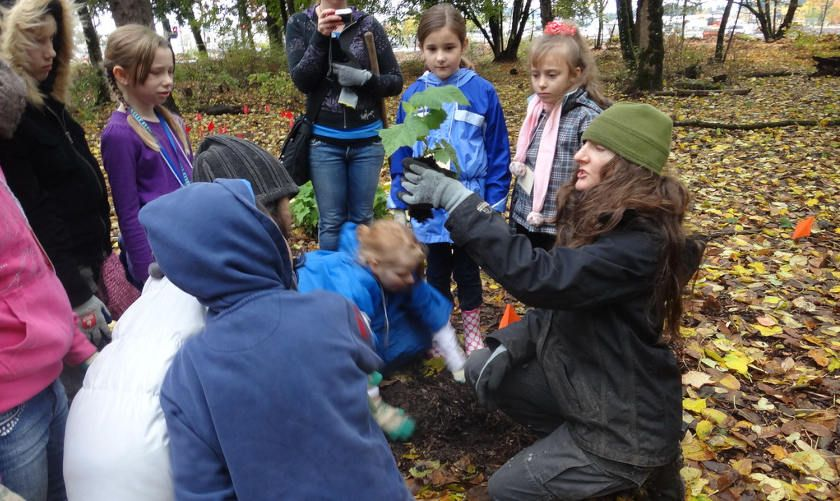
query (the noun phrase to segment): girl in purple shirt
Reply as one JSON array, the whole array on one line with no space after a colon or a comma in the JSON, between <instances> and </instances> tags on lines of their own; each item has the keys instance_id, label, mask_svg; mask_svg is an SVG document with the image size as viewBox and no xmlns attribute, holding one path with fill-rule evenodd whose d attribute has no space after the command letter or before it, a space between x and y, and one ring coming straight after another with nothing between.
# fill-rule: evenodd
<instances>
[{"instance_id":1,"label":"girl in purple shirt","mask_svg":"<svg viewBox=\"0 0 840 501\"><path fill-rule=\"evenodd\" d=\"M173 88L174 56L167 40L145 26L131 24L120 27L109 36L105 53L105 66L110 84L120 103L118 109L113 112L101 136L102 161L108 174L126 258L127 270L135 285L142 285L148 276L148 267L154 260L145 234L138 220L138 211L149 202L190 183L192 176L192 153L182 121L161 105L169 96Z\"/></svg>"}]
</instances>

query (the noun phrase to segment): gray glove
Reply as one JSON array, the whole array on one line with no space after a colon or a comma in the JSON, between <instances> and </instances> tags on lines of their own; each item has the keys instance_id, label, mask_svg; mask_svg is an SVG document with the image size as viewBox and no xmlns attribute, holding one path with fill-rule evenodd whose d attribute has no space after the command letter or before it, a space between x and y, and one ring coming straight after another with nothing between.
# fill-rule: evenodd
<instances>
[{"instance_id":1,"label":"gray glove","mask_svg":"<svg viewBox=\"0 0 840 501\"><path fill-rule=\"evenodd\" d=\"M442 208L449 212L453 210L473 192L463 186L460 182L430 168L424 164L407 158L403 165L404 171L402 186L406 191L398 194L398 198L407 204L412 205L429 204L436 208Z\"/></svg>"},{"instance_id":2,"label":"gray glove","mask_svg":"<svg viewBox=\"0 0 840 501\"><path fill-rule=\"evenodd\" d=\"M475 389L479 402L489 410L495 410L496 405L489 394L498 389L506 374L512 366L512 360L510 355L504 345L499 345L487 360L481 370L475 384Z\"/></svg>"},{"instance_id":3,"label":"gray glove","mask_svg":"<svg viewBox=\"0 0 840 501\"><path fill-rule=\"evenodd\" d=\"M93 344L99 349L103 348L111 339L111 333L108 325L112 319L110 313L104 303L96 296L92 295L85 303L73 309L78 318L79 327Z\"/></svg>"},{"instance_id":4,"label":"gray glove","mask_svg":"<svg viewBox=\"0 0 840 501\"><path fill-rule=\"evenodd\" d=\"M344 87L356 87L361 86L368 82L372 76L372 74L369 70L355 68L350 66L336 63L332 63L332 71L336 76L339 84Z\"/></svg>"}]
</instances>

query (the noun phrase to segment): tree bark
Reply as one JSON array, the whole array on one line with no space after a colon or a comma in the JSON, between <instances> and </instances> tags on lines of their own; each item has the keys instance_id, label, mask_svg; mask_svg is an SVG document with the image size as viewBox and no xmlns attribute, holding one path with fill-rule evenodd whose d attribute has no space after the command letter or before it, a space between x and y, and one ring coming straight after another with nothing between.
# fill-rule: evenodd
<instances>
[{"instance_id":1,"label":"tree bark","mask_svg":"<svg viewBox=\"0 0 840 501\"><path fill-rule=\"evenodd\" d=\"M275 49L281 49L283 46L283 33L281 27L278 23L277 15L279 14L280 8L278 2L275 0L265 0L263 3L265 7L266 11L265 21L266 25L266 29L269 39L270 48Z\"/></svg>"},{"instance_id":2,"label":"tree bark","mask_svg":"<svg viewBox=\"0 0 840 501\"><path fill-rule=\"evenodd\" d=\"M725 35L725 31L733 2L735 0L727 0L722 16L719 29L717 35L714 59L720 63L723 59L723 54Z\"/></svg>"},{"instance_id":3,"label":"tree bark","mask_svg":"<svg viewBox=\"0 0 840 501\"><path fill-rule=\"evenodd\" d=\"M639 14L637 24L639 35L638 63L634 85L634 90L653 91L662 89L663 81L664 46L663 23L662 19L664 10L662 0L641 0L639 6Z\"/></svg>"},{"instance_id":4,"label":"tree bark","mask_svg":"<svg viewBox=\"0 0 840 501\"><path fill-rule=\"evenodd\" d=\"M619 31L619 37L623 61L628 69L634 70L636 66L636 46L633 41L634 22L632 6L631 0L616 0L617 16L617 23Z\"/></svg>"},{"instance_id":5,"label":"tree bark","mask_svg":"<svg viewBox=\"0 0 840 501\"><path fill-rule=\"evenodd\" d=\"M247 4L247 0L236 0L237 13L239 22L239 32L242 33L242 38L243 42L247 42L247 46L253 49L255 46L252 25L250 16L248 15Z\"/></svg>"},{"instance_id":6,"label":"tree bark","mask_svg":"<svg viewBox=\"0 0 840 501\"><path fill-rule=\"evenodd\" d=\"M86 3L82 3L79 8L79 16L82 26L88 52L90 63L97 71L94 72L96 80L96 104L101 105L110 102L110 90L104 75L101 70L103 58L98 35L92 21L88 5Z\"/></svg>"},{"instance_id":7,"label":"tree bark","mask_svg":"<svg viewBox=\"0 0 840 501\"><path fill-rule=\"evenodd\" d=\"M528 18L528 15L530 10L531 0L526 0L523 6L523 0L515 0L514 3L510 22L511 26L506 49L493 61L515 61L518 59L517 54Z\"/></svg>"},{"instance_id":8,"label":"tree bark","mask_svg":"<svg viewBox=\"0 0 840 501\"><path fill-rule=\"evenodd\" d=\"M777 40L782 38L787 30L791 25L793 21L796 11L799 5L799 0L790 0L786 14L781 24L775 34Z\"/></svg>"},{"instance_id":9,"label":"tree bark","mask_svg":"<svg viewBox=\"0 0 840 501\"><path fill-rule=\"evenodd\" d=\"M126 24L133 23L141 24L149 26L153 26L153 12L150 0L107 0L115 23L118 27Z\"/></svg>"},{"instance_id":10,"label":"tree bark","mask_svg":"<svg viewBox=\"0 0 840 501\"><path fill-rule=\"evenodd\" d=\"M685 121L674 121L674 127L689 127L708 128L732 130L754 130L766 128L777 128L791 126L822 126L826 127L833 126L840 126L840 120L788 120L765 122L742 124L737 124L717 122L711 122L696 120L689 120Z\"/></svg>"},{"instance_id":11,"label":"tree bark","mask_svg":"<svg viewBox=\"0 0 840 501\"><path fill-rule=\"evenodd\" d=\"M552 0L539 0L540 10L540 17L543 29L553 18L552 9Z\"/></svg>"}]
</instances>

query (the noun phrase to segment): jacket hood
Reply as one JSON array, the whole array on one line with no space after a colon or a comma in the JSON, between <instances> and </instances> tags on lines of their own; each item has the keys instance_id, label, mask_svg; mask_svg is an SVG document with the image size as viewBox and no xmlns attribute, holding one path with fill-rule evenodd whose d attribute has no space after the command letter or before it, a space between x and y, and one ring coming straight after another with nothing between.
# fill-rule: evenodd
<instances>
[{"instance_id":1,"label":"jacket hood","mask_svg":"<svg viewBox=\"0 0 840 501\"><path fill-rule=\"evenodd\" d=\"M219 311L254 293L276 288L291 289L295 288L290 251L277 225L256 207L254 195L248 183L242 180L220 179L212 183L193 183L148 203L139 213L140 222L145 227L154 256L165 275L177 286L197 299L212 310Z\"/></svg>"},{"instance_id":2,"label":"jacket hood","mask_svg":"<svg viewBox=\"0 0 840 501\"><path fill-rule=\"evenodd\" d=\"M453 85L460 88L475 76L478 74L474 71L467 68L461 68L445 80L441 80L432 71L427 71L418 79L428 86L434 86Z\"/></svg>"},{"instance_id":3,"label":"jacket hood","mask_svg":"<svg viewBox=\"0 0 840 501\"><path fill-rule=\"evenodd\" d=\"M51 96L59 102L66 103L69 95L71 75L70 62L74 49L73 36L76 17L76 6L69 0L19 0L15 5L4 13L0 33L0 57L7 60L16 73L24 79L27 89L27 102L41 108L46 97ZM46 13L56 18L57 32L53 42L56 54L51 72L43 82L39 82L25 70L27 36L26 31L33 23L37 23Z\"/></svg>"}]
</instances>

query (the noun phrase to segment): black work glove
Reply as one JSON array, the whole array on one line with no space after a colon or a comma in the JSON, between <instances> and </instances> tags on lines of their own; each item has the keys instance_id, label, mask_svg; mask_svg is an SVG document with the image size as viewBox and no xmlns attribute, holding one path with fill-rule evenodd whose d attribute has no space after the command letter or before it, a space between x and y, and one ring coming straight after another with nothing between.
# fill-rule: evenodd
<instances>
[{"instance_id":1,"label":"black work glove","mask_svg":"<svg viewBox=\"0 0 840 501\"><path fill-rule=\"evenodd\" d=\"M417 158L409 157L402 160L403 170L403 192L398 193L397 197L409 206L409 216L419 221L423 221L432 217L432 208L442 208L448 211L452 210L472 193L458 181L456 173L450 170L439 167L432 158Z\"/></svg>"},{"instance_id":2,"label":"black work glove","mask_svg":"<svg viewBox=\"0 0 840 501\"><path fill-rule=\"evenodd\" d=\"M512 359L508 351L504 345L499 345L492 353L482 368L475 383L475 389L479 403L489 410L495 410L498 404L489 396L499 388L504 377L510 369L512 365Z\"/></svg>"}]
</instances>

